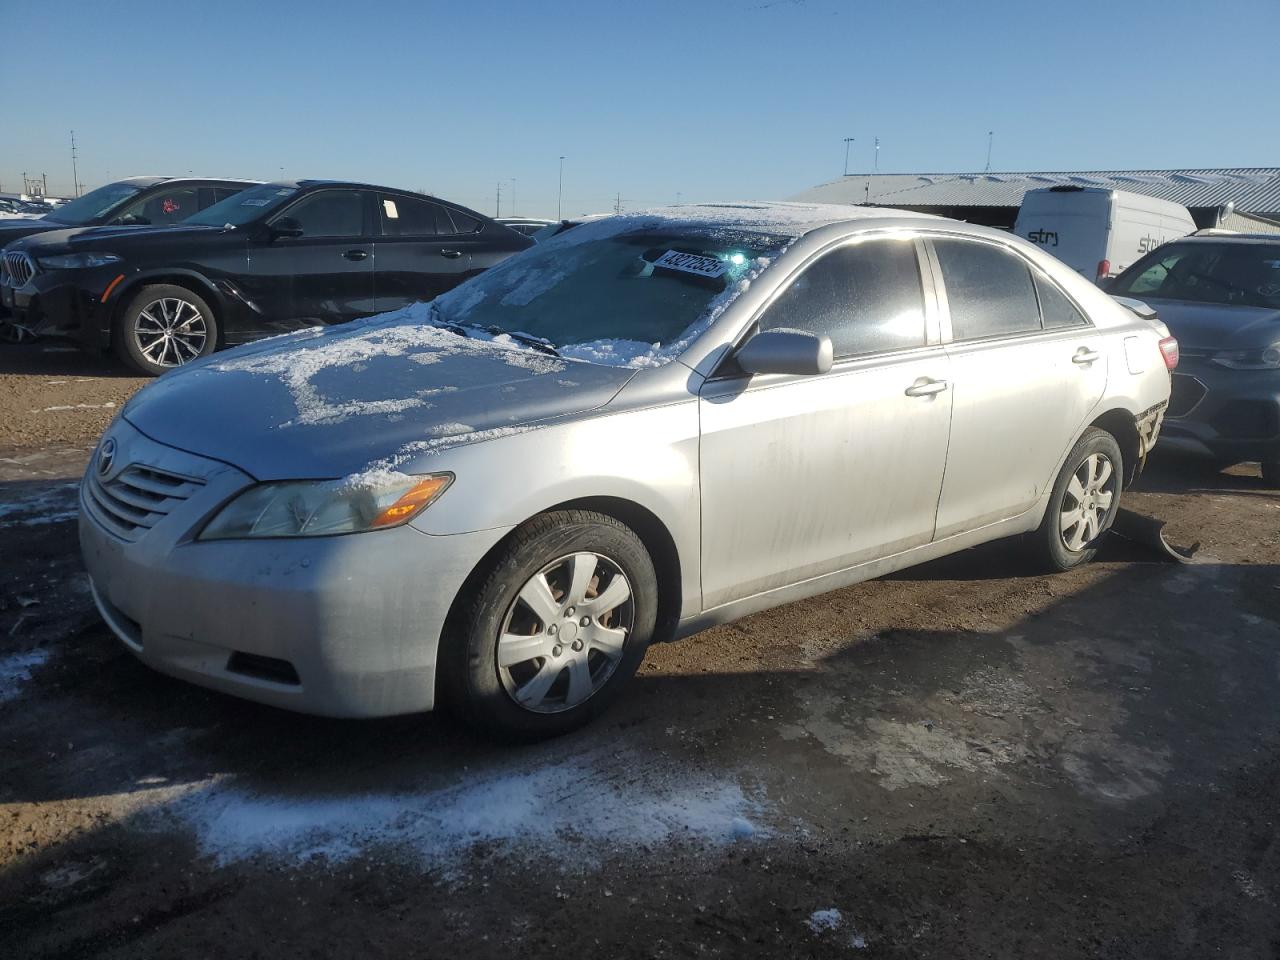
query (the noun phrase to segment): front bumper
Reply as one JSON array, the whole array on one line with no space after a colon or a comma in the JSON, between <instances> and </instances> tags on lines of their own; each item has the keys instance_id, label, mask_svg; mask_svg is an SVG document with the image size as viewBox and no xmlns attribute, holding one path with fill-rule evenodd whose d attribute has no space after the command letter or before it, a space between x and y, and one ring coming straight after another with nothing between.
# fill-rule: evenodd
<instances>
[{"instance_id":1,"label":"front bumper","mask_svg":"<svg viewBox=\"0 0 1280 960\"><path fill-rule=\"evenodd\" d=\"M237 696L301 712L340 717L383 716L429 710L433 707L437 648L450 606L466 578L504 531L433 537L410 526L347 536L283 540L195 542L193 535L214 511L254 480L237 469L154 443L121 419L106 434L116 442L115 462L107 474L107 484L139 464L149 477L174 476L195 479L194 491L148 527L127 530L103 508L103 484L95 479L96 455L81 486L79 531L83 556L98 607L109 626L138 658L161 672Z\"/></svg>"},{"instance_id":2,"label":"front bumper","mask_svg":"<svg viewBox=\"0 0 1280 960\"><path fill-rule=\"evenodd\" d=\"M1224 368L1198 357L1185 358L1173 375L1172 393L1160 443L1162 447L1197 453L1224 462L1237 462L1249 460L1272 460L1280 458L1280 370L1243 371Z\"/></svg>"},{"instance_id":3,"label":"front bumper","mask_svg":"<svg viewBox=\"0 0 1280 960\"><path fill-rule=\"evenodd\" d=\"M109 345L111 320L109 306L101 300L101 294L120 271L109 268L70 271L62 270L43 270L20 286L12 286L7 275L0 280L0 308L9 314L12 321L41 336L72 338L87 346L104 348Z\"/></svg>"}]
</instances>

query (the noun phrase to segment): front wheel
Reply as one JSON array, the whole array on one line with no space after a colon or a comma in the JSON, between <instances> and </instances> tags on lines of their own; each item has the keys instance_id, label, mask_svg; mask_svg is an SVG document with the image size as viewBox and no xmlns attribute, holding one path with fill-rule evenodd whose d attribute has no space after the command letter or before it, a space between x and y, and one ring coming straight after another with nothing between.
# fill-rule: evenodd
<instances>
[{"instance_id":1,"label":"front wheel","mask_svg":"<svg viewBox=\"0 0 1280 960\"><path fill-rule=\"evenodd\" d=\"M1113 435L1097 428L1089 428L1070 452L1055 483L1043 521L1033 536L1033 545L1040 560L1052 570L1066 571L1093 559L1102 534L1110 528L1118 509L1123 471L1122 453Z\"/></svg>"},{"instance_id":2,"label":"front wheel","mask_svg":"<svg viewBox=\"0 0 1280 960\"><path fill-rule=\"evenodd\" d=\"M216 347L218 330L213 311L202 297L184 287L167 284L144 286L123 309L113 332L113 340L117 355L127 364L144 375L157 376L213 352Z\"/></svg>"},{"instance_id":3,"label":"front wheel","mask_svg":"<svg viewBox=\"0 0 1280 960\"><path fill-rule=\"evenodd\" d=\"M614 518L589 511L571 510L542 514L519 529L474 591L450 636L443 641L440 658L440 694L463 718L503 739L529 741L560 735L585 724L614 701L641 663L656 622L658 587L652 560L636 533Z\"/></svg>"}]
</instances>

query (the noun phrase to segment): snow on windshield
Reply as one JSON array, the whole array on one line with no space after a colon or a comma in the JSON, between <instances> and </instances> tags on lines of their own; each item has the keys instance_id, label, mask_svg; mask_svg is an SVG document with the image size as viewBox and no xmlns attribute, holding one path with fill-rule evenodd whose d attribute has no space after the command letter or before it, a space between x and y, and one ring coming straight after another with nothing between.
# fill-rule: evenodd
<instances>
[{"instance_id":1,"label":"snow on windshield","mask_svg":"<svg viewBox=\"0 0 1280 960\"><path fill-rule=\"evenodd\" d=\"M761 203L757 204L706 204L659 208L630 215L593 219L567 230L435 300L440 315L448 322L491 329L498 328L539 336L554 344L564 357L599 364L635 368L660 366L677 357L727 309L797 237L819 225L869 215L857 208L818 204ZM623 258L640 266L631 276L651 277L656 266L662 276L698 274L705 280L722 278L723 288L712 296L705 290L686 318L689 303L666 301L649 290L650 298L627 297L627 280L619 280L618 264L600 251L611 242L633 237L692 242L722 249L723 269L715 271L669 265L662 254L663 243L649 251L639 249ZM661 329L663 320L676 325L659 338L619 335L583 338L581 331L596 328L620 334L628 325L618 317L630 307L634 326ZM710 259L691 252L690 260Z\"/></svg>"}]
</instances>

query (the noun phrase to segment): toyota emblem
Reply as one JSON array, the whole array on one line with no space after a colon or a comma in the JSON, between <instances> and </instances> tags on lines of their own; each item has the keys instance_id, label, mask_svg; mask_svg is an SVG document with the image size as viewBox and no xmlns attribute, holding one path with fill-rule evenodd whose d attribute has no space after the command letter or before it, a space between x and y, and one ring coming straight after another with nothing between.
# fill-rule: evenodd
<instances>
[{"instance_id":1,"label":"toyota emblem","mask_svg":"<svg viewBox=\"0 0 1280 960\"><path fill-rule=\"evenodd\" d=\"M116 444L113 438L108 438L103 443L99 451L97 462L97 469L100 476L106 476L110 471L113 464L116 451Z\"/></svg>"}]
</instances>

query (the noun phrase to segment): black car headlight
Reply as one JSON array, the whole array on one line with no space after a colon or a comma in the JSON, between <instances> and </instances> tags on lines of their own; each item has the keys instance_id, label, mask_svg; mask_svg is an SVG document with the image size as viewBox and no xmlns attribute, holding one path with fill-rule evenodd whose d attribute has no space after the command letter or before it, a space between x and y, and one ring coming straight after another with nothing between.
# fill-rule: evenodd
<instances>
[{"instance_id":1,"label":"black car headlight","mask_svg":"<svg viewBox=\"0 0 1280 960\"><path fill-rule=\"evenodd\" d=\"M1280 341L1262 348L1247 350L1221 351L1214 354L1211 358L1212 362L1231 369L1244 370L1257 370L1280 369Z\"/></svg>"},{"instance_id":2,"label":"black car headlight","mask_svg":"<svg viewBox=\"0 0 1280 960\"><path fill-rule=\"evenodd\" d=\"M121 257L107 253L74 253L44 257L39 257L35 260L41 268L54 270L61 269L83 269L104 266L121 261Z\"/></svg>"}]
</instances>

